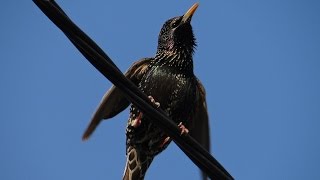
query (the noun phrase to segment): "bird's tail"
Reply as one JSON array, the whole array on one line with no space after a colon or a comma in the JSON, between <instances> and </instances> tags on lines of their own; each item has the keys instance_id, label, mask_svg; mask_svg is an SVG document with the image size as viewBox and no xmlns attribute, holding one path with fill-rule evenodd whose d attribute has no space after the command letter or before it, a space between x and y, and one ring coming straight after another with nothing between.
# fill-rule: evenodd
<instances>
[{"instance_id":1,"label":"bird's tail","mask_svg":"<svg viewBox=\"0 0 320 180\"><path fill-rule=\"evenodd\" d=\"M142 152L138 150L131 146L130 145L127 151L127 159L123 177L123 180L143 180L147 170L151 163L153 159L154 158L146 155Z\"/></svg>"}]
</instances>

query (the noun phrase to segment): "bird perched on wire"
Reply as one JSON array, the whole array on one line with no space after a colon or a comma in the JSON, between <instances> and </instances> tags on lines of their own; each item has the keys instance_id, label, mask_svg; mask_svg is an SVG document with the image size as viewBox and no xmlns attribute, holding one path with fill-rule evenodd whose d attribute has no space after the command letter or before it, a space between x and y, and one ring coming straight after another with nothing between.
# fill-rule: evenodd
<instances>
[{"instance_id":1,"label":"bird perched on wire","mask_svg":"<svg viewBox=\"0 0 320 180\"><path fill-rule=\"evenodd\" d=\"M145 93L155 105L156 108L161 108L181 129L181 135L188 133L192 136L209 151L209 131L208 118L204 87L194 74L193 69L193 55L196 44L195 39L190 22L194 13L198 6L197 2L183 15L169 19L164 24L159 34L157 51L155 57L151 58L144 58L134 63L127 71L125 75ZM137 108L133 105L131 105L129 118L126 130L126 150L127 160L123 178L125 180L138 180L143 179L147 170L155 156L164 150L170 144L171 140L164 132L151 121ZM104 119L110 119L128 107L130 103L125 96L117 87L112 86L103 97L92 119L83 136L83 140L88 139L100 122ZM205 174L202 178L206 179Z\"/></svg>"}]
</instances>

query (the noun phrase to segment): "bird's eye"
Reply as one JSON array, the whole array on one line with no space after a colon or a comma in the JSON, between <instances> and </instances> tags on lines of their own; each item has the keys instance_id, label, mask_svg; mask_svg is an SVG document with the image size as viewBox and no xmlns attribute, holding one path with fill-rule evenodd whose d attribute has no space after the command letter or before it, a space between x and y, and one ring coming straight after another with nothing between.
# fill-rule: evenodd
<instances>
[{"instance_id":1,"label":"bird's eye","mask_svg":"<svg viewBox=\"0 0 320 180\"><path fill-rule=\"evenodd\" d=\"M179 21L173 21L171 24L172 29L173 28L175 28L179 25Z\"/></svg>"}]
</instances>

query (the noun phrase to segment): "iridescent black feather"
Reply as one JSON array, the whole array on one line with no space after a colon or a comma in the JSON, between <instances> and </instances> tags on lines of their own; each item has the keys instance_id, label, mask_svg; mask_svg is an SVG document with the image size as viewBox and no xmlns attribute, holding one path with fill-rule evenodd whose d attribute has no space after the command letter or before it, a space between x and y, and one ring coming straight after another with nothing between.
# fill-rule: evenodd
<instances>
[{"instance_id":1,"label":"iridescent black feather","mask_svg":"<svg viewBox=\"0 0 320 180\"><path fill-rule=\"evenodd\" d=\"M195 76L193 70L193 58L194 48L196 45L195 40L190 22L192 15L196 8L192 7L185 15L169 19L164 24L159 34L157 51L154 58L146 58L139 61L132 65L126 73L126 76L138 86L146 95L151 96L160 104L160 108L164 110L169 117L177 124L181 122L190 129L190 134L209 150L209 134L208 119L204 88L200 82ZM172 140L165 141L169 137L146 116L142 116L140 125L135 127L135 121L139 116L141 112L133 105L131 105L129 118L126 130L126 137L127 161L123 179L128 180L136 180L143 179L147 170L155 156L164 150ZM102 119L107 119L114 116L123 110L130 104L120 90L113 86L103 98L82 139L87 139L95 129Z\"/></svg>"}]
</instances>

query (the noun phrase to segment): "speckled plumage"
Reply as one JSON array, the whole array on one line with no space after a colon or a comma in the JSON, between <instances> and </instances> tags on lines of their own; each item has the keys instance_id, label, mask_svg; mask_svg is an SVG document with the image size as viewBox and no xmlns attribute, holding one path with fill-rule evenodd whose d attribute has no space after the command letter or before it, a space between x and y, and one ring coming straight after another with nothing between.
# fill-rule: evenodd
<instances>
[{"instance_id":1,"label":"speckled plumage","mask_svg":"<svg viewBox=\"0 0 320 180\"><path fill-rule=\"evenodd\" d=\"M205 98L205 94L203 86L193 73L193 55L195 44L195 40L190 23L193 14L198 5L196 3L185 15L169 19L164 24L159 34L157 51L154 58L146 58L137 62L126 72L126 76L140 88L146 95L151 96L161 104L159 108L163 109L166 113L177 125L181 122L189 128L191 128L190 134L209 150L209 138L208 119ZM171 141L166 134L147 117L142 115L141 122L137 127L135 121L141 114L140 110L133 105L131 105L129 118L126 130L126 137L127 161L123 179L128 180L137 180L144 179L145 174L154 157L165 149ZM82 139L87 139L97 126L101 120L113 117L124 109L130 104L123 94L116 87L112 87L103 98L92 120Z\"/></svg>"},{"instance_id":2,"label":"speckled plumage","mask_svg":"<svg viewBox=\"0 0 320 180\"><path fill-rule=\"evenodd\" d=\"M156 101L160 103L160 106L166 113L177 125L181 122L185 125L191 117L194 110L196 98L196 79L193 72L193 60L192 58L195 41L190 23L190 21L182 22L183 15L171 19L165 22L160 32L159 36L157 52L155 58L151 60L148 69L139 84L139 88L146 94L153 97ZM141 153L136 155L141 156L146 156L148 160L144 166L148 167L154 157L166 148L171 141L167 141L164 145L163 143L168 136L158 127L149 120L148 117L143 116L140 126L136 127L132 126L133 121L136 119L140 112L133 104L130 110L130 116L126 132L127 140L127 146L129 157L132 148ZM127 172L133 174L134 179L142 179L145 174L145 168L136 175L137 171Z\"/></svg>"}]
</instances>

